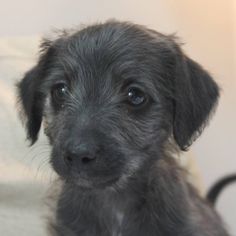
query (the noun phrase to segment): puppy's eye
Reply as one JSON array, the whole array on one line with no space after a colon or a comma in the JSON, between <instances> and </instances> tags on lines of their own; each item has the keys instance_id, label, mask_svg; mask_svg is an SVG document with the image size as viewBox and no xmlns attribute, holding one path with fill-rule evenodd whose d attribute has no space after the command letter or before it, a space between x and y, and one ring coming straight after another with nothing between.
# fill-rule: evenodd
<instances>
[{"instance_id":1,"label":"puppy's eye","mask_svg":"<svg viewBox=\"0 0 236 236\"><path fill-rule=\"evenodd\" d=\"M146 102L147 98L144 92L143 92L139 89L135 87L131 87L130 89L129 87L128 94L128 100L129 104L133 105L134 106L140 106L144 104Z\"/></svg>"},{"instance_id":2,"label":"puppy's eye","mask_svg":"<svg viewBox=\"0 0 236 236\"><path fill-rule=\"evenodd\" d=\"M66 94L67 96L68 89L66 85L67 84L61 83L57 83L59 84L54 85L51 90L51 94L52 100L56 105L61 105L62 107L65 100Z\"/></svg>"}]
</instances>

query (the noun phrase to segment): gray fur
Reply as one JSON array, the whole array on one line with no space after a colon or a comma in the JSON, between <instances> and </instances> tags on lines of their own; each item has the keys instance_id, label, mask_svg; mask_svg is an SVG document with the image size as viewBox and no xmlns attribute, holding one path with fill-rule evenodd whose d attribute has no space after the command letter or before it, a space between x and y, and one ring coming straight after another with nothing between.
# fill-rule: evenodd
<instances>
[{"instance_id":1,"label":"gray fur","mask_svg":"<svg viewBox=\"0 0 236 236\"><path fill-rule=\"evenodd\" d=\"M177 149L185 150L202 131L217 103L218 95L218 87L207 72L184 54L173 36L166 36L141 26L125 22L111 21L87 27L79 31L65 32L52 41L46 40L42 44L39 62L32 70L28 72L19 84L19 94L26 120L26 126L28 137L34 144L43 119L46 124L45 132L52 146L51 163L55 171L59 174L62 186L56 203L55 220L50 223L50 234L58 236L155 236L227 236L220 218L209 203L199 197L198 193L187 181L184 172L171 156ZM127 89L131 86L139 87L146 96L146 103L141 107L134 107L127 103ZM59 81L68 84L69 91L57 110L52 100L52 87Z\"/></svg>"}]
</instances>

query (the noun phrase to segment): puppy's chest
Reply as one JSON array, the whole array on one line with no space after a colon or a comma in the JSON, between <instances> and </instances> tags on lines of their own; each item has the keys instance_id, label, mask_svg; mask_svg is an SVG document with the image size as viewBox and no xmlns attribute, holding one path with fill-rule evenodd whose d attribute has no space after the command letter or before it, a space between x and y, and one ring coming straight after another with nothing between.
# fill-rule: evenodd
<instances>
[{"instance_id":1,"label":"puppy's chest","mask_svg":"<svg viewBox=\"0 0 236 236\"><path fill-rule=\"evenodd\" d=\"M123 236L123 234L122 233L125 221L125 212L122 210L115 207L111 207L109 212L104 220L105 220L106 227L107 227L111 236Z\"/></svg>"}]
</instances>

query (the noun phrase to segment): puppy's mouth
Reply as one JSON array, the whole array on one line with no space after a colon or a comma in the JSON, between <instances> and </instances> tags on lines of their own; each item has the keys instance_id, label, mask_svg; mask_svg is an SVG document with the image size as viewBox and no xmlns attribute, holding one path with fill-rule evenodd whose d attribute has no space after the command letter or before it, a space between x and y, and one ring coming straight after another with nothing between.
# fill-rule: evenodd
<instances>
[{"instance_id":1,"label":"puppy's mouth","mask_svg":"<svg viewBox=\"0 0 236 236\"><path fill-rule=\"evenodd\" d=\"M112 176L104 178L94 177L93 178L80 175L81 174L77 174L76 176L71 177L66 180L67 181L79 187L88 188L104 189L105 188L114 185L119 179L119 177L117 176Z\"/></svg>"},{"instance_id":2,"label":"puppy's mouth","mask_svg":"<svg viewBox=\"0 0 236 236\"><path fill-rule=\"evenodd\" d=\"M79 159L75 159L72 161L65 160L64 156L60 155L56 152L52 153L51 163L53 168L61 178L62 180L75 186L87 188L92 188L103 189L110 186L114 185L118 182L122 175L123 171L125 167L123 159L126 159L121 155L116 155L111 157L107 155L98 158L87 163L84 162Z\"/></svg>"}]
</instances>

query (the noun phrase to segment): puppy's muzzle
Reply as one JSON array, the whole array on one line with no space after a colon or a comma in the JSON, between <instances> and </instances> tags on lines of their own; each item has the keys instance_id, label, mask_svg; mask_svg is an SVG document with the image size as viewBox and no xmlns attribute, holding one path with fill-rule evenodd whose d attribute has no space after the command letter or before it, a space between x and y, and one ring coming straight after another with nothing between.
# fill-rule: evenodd
<instances>
[{"instance_id":1,"label":"puppy's muzzle","mask_svg":"<svg viewBox=\"0 0 236 236\"><path fill-rule=\"evenodd\" d=\"M94 164L98 158L99 160L98 156L101 151L100 139L96 136L99 136L93 131L83 130L83 132L78 132L81 134L76 136L76 132L71 132L72 135L68 139L64 147L64 159L67 164L69 168L72 167L75 169L80 169L89 168Z\"/></svg>"},{"instance_id":2,"label":"puppy's muzzle","mask_svg":"<svg viewBox=\"0 0 236 236\"><path fill-rule=\"evenodd\" d=\"M98 145L96 143L92 142L83 142L81 143L69 143L66 148L66 151L64 157L66 163L70 166L78 167L79 168L83 166L90 166L96 159L98 155L99 149Z\"/></svg>"}]
</instances>

